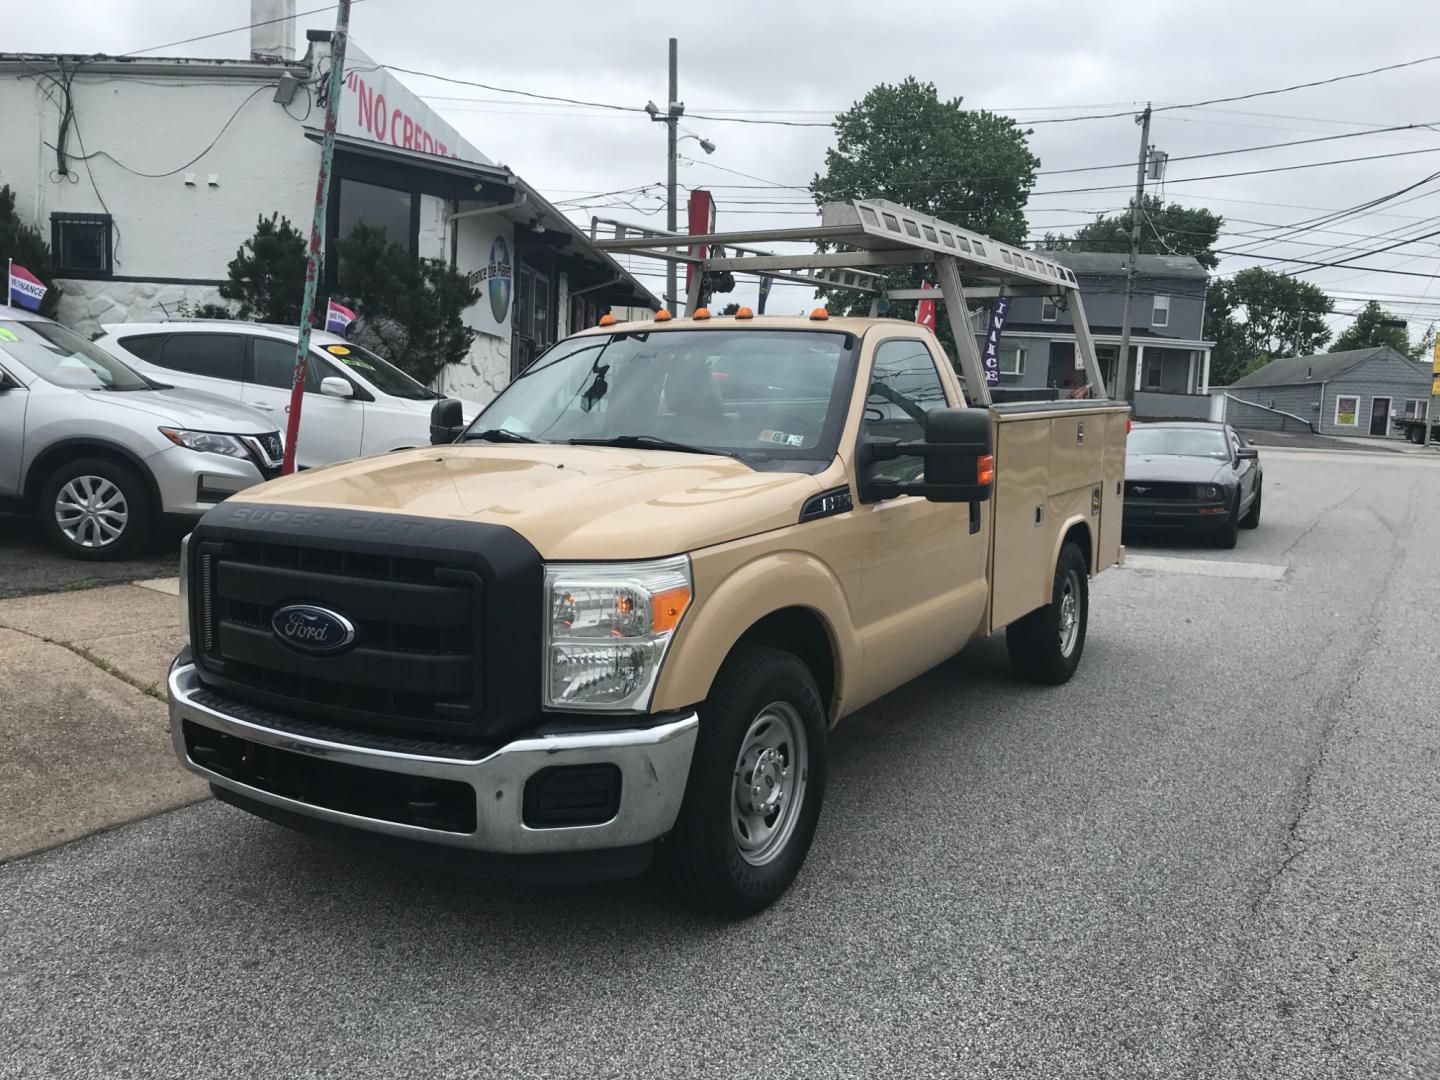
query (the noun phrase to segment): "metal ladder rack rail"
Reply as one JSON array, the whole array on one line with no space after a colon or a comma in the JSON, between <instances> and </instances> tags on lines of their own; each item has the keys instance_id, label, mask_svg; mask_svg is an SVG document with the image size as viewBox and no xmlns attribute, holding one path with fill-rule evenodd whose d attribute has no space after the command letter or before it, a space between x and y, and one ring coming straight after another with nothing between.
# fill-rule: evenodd
<instances>
[{"instance_id":1,"label":"metal ladder rack rail","mask_svg":"<svg viewBox=\"0 0 1440 1080\"><path fill-rule=\"evenodd\" d=\"M1053 296L1071 311L1077 351L1095 398L1108 397L1074 273L1054 261L883 199L863 199L823 205L820 226L689 235L663 233L615 222L621 228L646 234L595 240L600 249L688 263L698 268L690 286L689 309L695 308L704 271L728 271L770 276L809 285L823 284L896 299L943 299L954 338L968 397L977 404L990 405L991 399L969 315L968 300L1006 296ZM786 254L764 253L698 257L656 245L656 241L684 235L687 244L729 249L753 243L802 242L842 245L855 250ZM916 264L933 266L940 291L886 290L863 268ZM961 277L980 284L964 285Z\"/></svg>"}]
</instances>

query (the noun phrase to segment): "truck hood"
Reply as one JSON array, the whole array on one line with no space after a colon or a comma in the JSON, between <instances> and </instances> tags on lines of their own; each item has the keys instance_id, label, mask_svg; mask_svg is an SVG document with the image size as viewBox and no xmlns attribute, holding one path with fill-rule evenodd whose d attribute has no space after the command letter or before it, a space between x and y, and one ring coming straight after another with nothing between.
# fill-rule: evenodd
<instances>
[{"instance_id":1,"label":"truck hood","mask_svg":"<svg viewBox=\"0 0 1440 1080\"><path fill-rule=\"evenodd\" d=\"M790 472L759 472L729 457L649 450L551 445L485 445L435 447L394 453L307 471L247 490L229 501L334 508L486 522L508 526L524 536L548 560L642 559L686 552L797 523L803 501L821 489L816 477Z\"/></svg>"},{"instance_id":2,"label":"truck hood","mask_svg":"<svg viewBox=\"0 0 1440 1080\"><path fill-rule=\"evenodd\" d=\"M157 425L230 434L260 434L277 431L276 422L261 412L219 395L173 387L162 390L106 391L84 391L86 398L109 408L120 408L151 417Z\"/></svg>"},{"instance_id":3,"label":"truck hood","mask_svg":"<svg viewBox=\"0 0 1440 1080\"><path fill-rule=\"evenodd\" d=\"M1171 481L1197 483L1226 483L1226 477L1234 477L1235 471L1229 461L1212 458L1174 455L1134 455L1126 457L1125 480Z\"/></svg>"}]
</instances>

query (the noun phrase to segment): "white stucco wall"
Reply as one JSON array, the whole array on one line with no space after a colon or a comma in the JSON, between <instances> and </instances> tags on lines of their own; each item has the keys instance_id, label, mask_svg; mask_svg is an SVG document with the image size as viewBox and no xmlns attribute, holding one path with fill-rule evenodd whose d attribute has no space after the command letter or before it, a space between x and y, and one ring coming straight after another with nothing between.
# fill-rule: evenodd
<instances>
[{"instance_id":1,"label":"white stucco wall","mask_svg":"<svg viewBox=\"0 0 1440 1080\"><path fill-rule=\"evenodd\" d=\"M89 74L82 72L72 82L75 122L68 139L70 177L59 176L55 151L43 145L57 142L61 113L57 92L39 79L6 75L0 82L0 183L9 183L17 195L17 212L38 226L48 241L52 212L112 213L115 276L222 280L239 244L253 233L258 214L279 211L304 230L311 219L319 146L304 137L302 125L272 101L270 72L264 78ZM306 111L303 92L291 107L299 117ZM184 182L187 171L196 174L193 186ZM170 172L185 167L169 176L138 176Z\"/></svg>"}]
</instances>

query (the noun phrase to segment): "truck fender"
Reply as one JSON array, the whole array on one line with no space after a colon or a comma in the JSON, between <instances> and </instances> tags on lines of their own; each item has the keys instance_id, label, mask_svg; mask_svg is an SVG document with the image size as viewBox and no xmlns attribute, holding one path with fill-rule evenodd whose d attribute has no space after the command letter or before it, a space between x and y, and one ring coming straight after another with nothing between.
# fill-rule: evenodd
<instances>
[{"instance_id":1,"label":"truck fender","mask_svg":"<svg viewBox=\"0 0 1440 1080\"><path fill-rule=\"evenodd\" d=\"M809 553L793 550L769 552L709 580L703 561L697 561L694 606L687 612L667 655L652 706L654 712L691 707L705 699L723 662L745 633L766 617L787 609L797 608L813 614L828 638L834 672L834 686L830 704L831 722L839 715L839 704L860 673L860 642L850 615L848 601L840 581L827 565Z\"/></svg>"},{"instance_id":2,"label":"truck fender","mask_svg":"<svg viewBox=\"0 0 1440 1080\"><path fill-rule=\"evenodd\" d=\"M1087 564L1090 568L1090 575L1093 576L1097 572L1095 566L1095 542L1094 531L1088 518L1081 514L1074 514L1063 522L1056 535L1056 539L1049 566L1053 568L1058 565L1059 555L1067 537L1076 525L1082 526L1085 532L1085 538L1083 544Z\"/></svg>"}]
</instances>

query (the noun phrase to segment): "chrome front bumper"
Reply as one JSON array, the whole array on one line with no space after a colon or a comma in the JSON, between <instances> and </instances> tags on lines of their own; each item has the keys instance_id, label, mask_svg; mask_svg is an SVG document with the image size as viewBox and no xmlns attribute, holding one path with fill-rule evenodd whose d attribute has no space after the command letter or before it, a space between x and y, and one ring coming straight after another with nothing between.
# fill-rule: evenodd
<instances>
[{"instance_id":1,"label":"chrome front bumper","mask_svg":"<svg viewBox=\"0 0 1440 1080\"><path fill-rule=\"evenodd\" d=\"M195 699L202 688L193 663L178 662L170 669L168 684L172 739L182 765L215 785L254 801L316 820L394 837L506 855L553 854L629 847L657 839L673 827L681 805L700 721L693 712L647 728L580 732L519 738L476 760L410 754L320 739L275 729L231 715ZM228 778L193 761L188 751L183 727L186 722L279 750L386 773L459 781L474 791L477 825L474 832L462 833L363 816L284 796ZM621 771L619 811L607 822L592 825L534 828L524 824L522 804L526 781L543 768L610 762Z\"/></svg>"}]
</instances>

